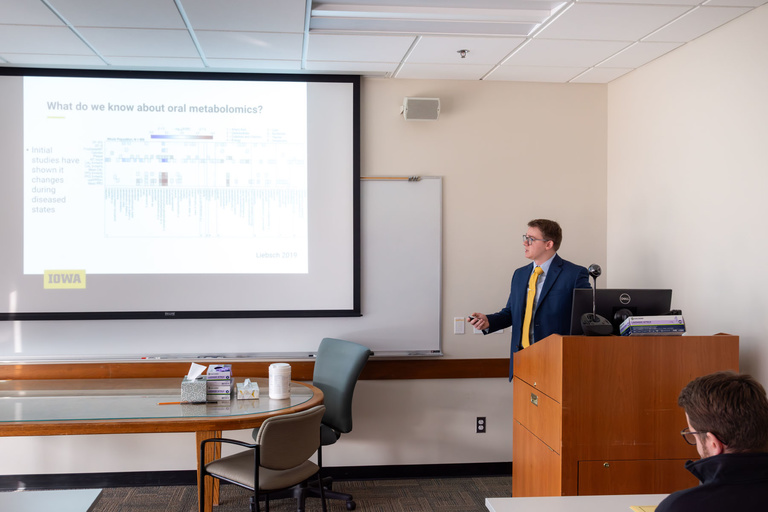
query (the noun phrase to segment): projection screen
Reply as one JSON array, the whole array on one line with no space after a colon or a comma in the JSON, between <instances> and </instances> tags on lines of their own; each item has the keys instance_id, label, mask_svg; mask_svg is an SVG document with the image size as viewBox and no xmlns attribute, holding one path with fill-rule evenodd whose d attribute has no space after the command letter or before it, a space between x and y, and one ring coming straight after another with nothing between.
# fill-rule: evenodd
<instances>
[{"instance_id":1,"label":"projection screen","mask_svg":"<svg viewBox=\"0 0 768 512\"><path fill-rule=\"evenodd\" d=\"M318 316L356 316L360 315L359 182L359 77L331 76L124 72L116 73L0 68L0 149L4 155L0 177L0 301L1 319L179 318Z\"/></svg>"}]
</instances>

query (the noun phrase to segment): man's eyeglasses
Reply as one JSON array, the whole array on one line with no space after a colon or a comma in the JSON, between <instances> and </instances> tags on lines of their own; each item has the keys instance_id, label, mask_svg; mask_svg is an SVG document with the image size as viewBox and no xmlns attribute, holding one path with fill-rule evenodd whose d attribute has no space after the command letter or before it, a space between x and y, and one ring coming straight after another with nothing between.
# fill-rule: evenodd
<instances>
[{"instance_id":1,"label":"man's eyeglasses","mask_svg":"<svg viewBox=\"0 0 768 512\"><path fill-rule=\"evenodd\" d=\"M700 431L696 432L694 431L690 431L688 427L685 427L680 433L686 442L691 445L696 445L696 441L694 435L697 434L705 434L709 431Z\"/></svg>"},{"instance_id":2,"label":"man's eyeglasses","mask_svg":"<svg viewBox=\"0 0 768 512\"><path fill-rule=\"evenodd\" d=\"M551 240L547 239L538 239L527 235L523 235L523 240L526 245L531 245L533 242L538 241L544 241L546 242Z\"/></svg>"}]
</instances>

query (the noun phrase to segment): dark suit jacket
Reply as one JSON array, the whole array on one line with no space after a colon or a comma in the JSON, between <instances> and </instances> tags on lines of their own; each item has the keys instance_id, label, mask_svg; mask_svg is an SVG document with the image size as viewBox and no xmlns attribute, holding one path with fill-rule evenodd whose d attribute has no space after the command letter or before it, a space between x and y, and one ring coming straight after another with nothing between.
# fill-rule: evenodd
<instances>
[{"instance_id":1,"label":"dark suit jacket","mask_svg":"<svg viewBox=\"0 0 768 512\"><path fill-rule=\"evenodd\" d=\"M534 343L552 334L570 334L573 288L591 288L587 269L562 259L556 253L546 276L532 322L533 336ZM510 294L505 308L496 313L488 315L489 327L487 333L512 326L509 377L511 381L513 374L513 354L521 349L522 327L525 311L528 283L534 264L533 262L516 270L512 277Z\"/></svg>"}]
</instances>

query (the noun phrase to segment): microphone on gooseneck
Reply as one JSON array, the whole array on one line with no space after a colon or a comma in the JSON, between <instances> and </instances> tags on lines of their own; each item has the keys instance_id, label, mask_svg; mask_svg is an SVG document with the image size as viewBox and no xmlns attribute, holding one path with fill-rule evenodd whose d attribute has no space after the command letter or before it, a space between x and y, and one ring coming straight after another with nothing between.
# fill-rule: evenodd
<instances>
[{"instance_id":1,"label":"microphone on gooseneck","mask_svg":"<svg viewBox=\"0 0 768 512\"><path fill-rule=\"evenodd\" d=\"M600 276L602 272L601 267L597 264L591 264L587 269L589 274L593 279L593 287L592 291L593 299L593 303L592 318L596 317L596 278Z\"/></svg>"},{"instance_id":2,"label":"microphone on gooseneck","mask_svg":"<svg viewBox=\"0 0 768 512\"><path fill-rule=\"evenodd\" d=\"M613 326L608 320L601 316L596 314L596 278L600 276L602 272L601 267L597 264L591 264L587 270L589 274L593 279L593 286L592 290L593 300L593 308L592 313L584 313L581 318L581 324L584 335L591 336L605 336L613 333Z\"/></svg>"}]
</instances>

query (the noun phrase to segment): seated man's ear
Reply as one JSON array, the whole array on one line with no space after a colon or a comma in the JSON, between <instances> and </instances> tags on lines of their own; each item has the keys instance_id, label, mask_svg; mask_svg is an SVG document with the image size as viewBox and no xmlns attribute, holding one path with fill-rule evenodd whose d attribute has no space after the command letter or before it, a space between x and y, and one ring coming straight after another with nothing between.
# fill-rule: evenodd
<instances>
[{"instance_id":1,"label":"seated man's ear","mask_svg":"<svg viewBox=\"0 0 768 512\"><path fill-rule=\"evenodd\" d=\"M711 432L707 432L703 442L704 446L705 445L708 456L712 456L721 454L725 452L728 447L721 441Z\"/></svg>"}]
</instances>

